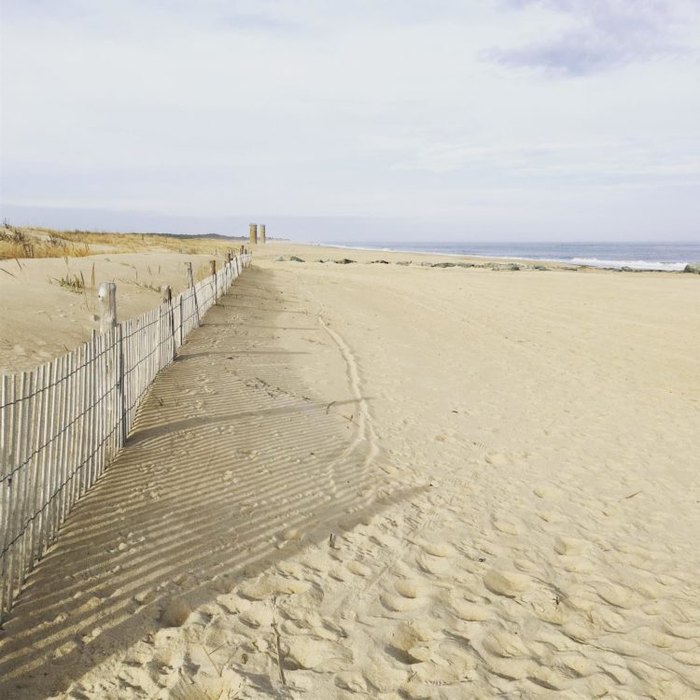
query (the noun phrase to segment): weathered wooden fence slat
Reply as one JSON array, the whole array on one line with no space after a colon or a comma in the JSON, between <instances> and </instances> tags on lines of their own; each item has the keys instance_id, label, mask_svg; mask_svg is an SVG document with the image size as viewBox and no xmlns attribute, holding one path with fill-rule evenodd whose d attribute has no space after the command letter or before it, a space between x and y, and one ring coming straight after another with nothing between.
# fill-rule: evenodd
<instances>
[{"instance_id":1,"label":"weathered wooden fence slat","mask_svg":"<svg viewBox=\"0 0 700 700\"><path fill-rule=\"evenodd\" d=\"M187 268L189 287L174 299L168 287L159 306L141 316L117 323L114 284L108 283L100 286L100 297L105 313L100 332L71 352L30 371L0 375L0 624L5 619L33 566L43 557L73 505L90 489L124 444L134 424L138 408L157 374L172 363L189 333L200 325L201 319L250 263L251 255L243 254L233 257L227 254L225 263L217 272L215 263L210 268L215 273L195 284L190 263Z\"/></svg>"}]
</instances>

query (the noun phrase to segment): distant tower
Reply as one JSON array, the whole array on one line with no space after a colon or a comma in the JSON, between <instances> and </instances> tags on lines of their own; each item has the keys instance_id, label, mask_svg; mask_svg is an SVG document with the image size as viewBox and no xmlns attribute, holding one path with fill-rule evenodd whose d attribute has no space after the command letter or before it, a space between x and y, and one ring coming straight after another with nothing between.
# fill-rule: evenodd
<instances>
[{"instance_id":1,"label":"distant tower","mask_svg":"<svg viewBox=\"0 0 700 700\"><path fill-rule=\"evenodd\" d=\"M266 242L266 225L264 224L260 224L259 223L258 228L260 243L265 244Z\"/></svg>"},{"instance_id":2,"label":"distant tower","mask_svg":"<svg viewBox=\"0 0 700 700\"><path fill-rule=\"evenodd\" d=\"M251 245L257 245L257 225L252 222L249 226L249 241Z\"/></svg>"}]
</instances>

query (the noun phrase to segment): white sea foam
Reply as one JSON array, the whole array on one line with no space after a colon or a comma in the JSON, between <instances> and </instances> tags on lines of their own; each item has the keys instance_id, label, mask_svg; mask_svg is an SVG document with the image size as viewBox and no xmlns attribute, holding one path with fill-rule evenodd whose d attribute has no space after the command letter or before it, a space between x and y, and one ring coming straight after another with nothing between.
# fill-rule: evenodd
<instances>
[{"instance_id":1,"label":"white sea foam","mask_svg":"<svg viewBox=\"0 0 700 700\"><path fill-rule=\"evenodd\" d=\"M677 272L683 271L688 261L700 260L700 246L695 244L510 244L401 242L391 243L379 242L374 245L370 243L315 243L329 247L350 250L370 250L422 255L436 255L454 257L482 258L488 260L517 260L537 262L554 262L566 265L613 269L627 268L637 270ZM626 255L622 260L613 258L618 254L622 257Z\"/></svg>"},{"instance_id":2,"label":"white sea foam","mask_svg":"<svg viewBox=\"0 0 700 700\"><path fill-rule=\"evenodd\" d=\"M671 262L632 260L607 260L595 258L573 258L567 261L573 264L594 267L620 269L624 267L639 270L677 271L681 271L686 267L686 262Z\"/></svg>"}]
</instances>

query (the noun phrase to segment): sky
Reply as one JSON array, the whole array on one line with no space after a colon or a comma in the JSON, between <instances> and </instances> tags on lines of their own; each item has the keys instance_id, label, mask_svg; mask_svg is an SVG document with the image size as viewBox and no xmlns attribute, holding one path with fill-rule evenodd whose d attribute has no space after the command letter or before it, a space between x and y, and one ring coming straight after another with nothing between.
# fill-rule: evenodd
<instances>
[{"instance_id":1,"label":"sky","mask_svg":"<svg viewBox=\"0 0 700 700\"><path fill-rule=\"evenodd\" d=\"M301 240L644 241L700 241L700 0L153 0L1 0L0 5L0 215L12 223L109 230L245 233L248 221L267 223L269 234Z\"/></svg>"}]
</instances>

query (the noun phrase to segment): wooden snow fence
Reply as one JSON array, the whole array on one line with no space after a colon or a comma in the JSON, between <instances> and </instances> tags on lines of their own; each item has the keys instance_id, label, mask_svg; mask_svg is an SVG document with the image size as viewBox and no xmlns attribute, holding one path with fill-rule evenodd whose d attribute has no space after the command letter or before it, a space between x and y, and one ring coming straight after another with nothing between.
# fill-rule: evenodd
<instances>
[{"instance_id":1,"label":"wooden snow fence","mask_svg":"<svg viewBox=\"0 0 700 700\"><path fill-rule=\"evenodd\" d=\"M160 306L138 317L111 326L71 352L37 368L0 377L0 624L5 619L32 568L43 556L74 503L92 486L123 445L132 428L138 408L159 371L170 365L188 334L200 325L200 319L250 263L251 255L244 254L228 258L222 269L174 297L168 293Z\"/></svg>"}]
</instances>

